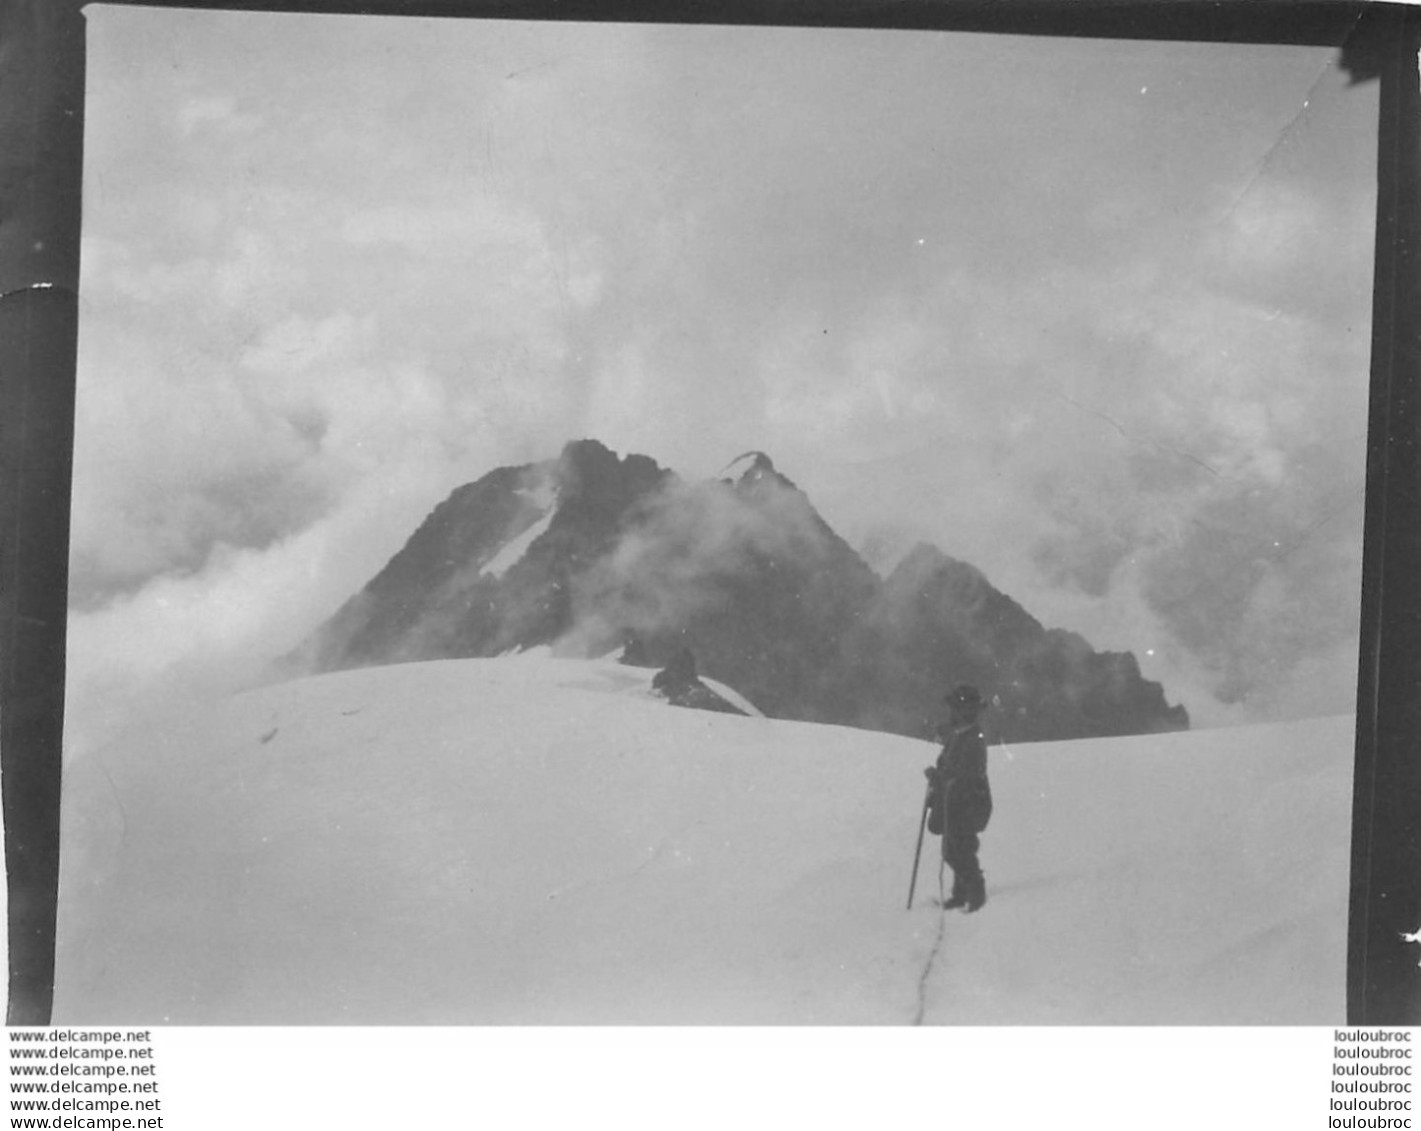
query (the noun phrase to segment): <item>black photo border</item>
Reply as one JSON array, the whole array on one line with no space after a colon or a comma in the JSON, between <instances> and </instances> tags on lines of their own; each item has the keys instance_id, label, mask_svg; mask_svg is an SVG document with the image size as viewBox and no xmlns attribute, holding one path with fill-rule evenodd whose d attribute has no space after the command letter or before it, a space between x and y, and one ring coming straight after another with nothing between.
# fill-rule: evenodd
<instances>
[{"instance_id":1,"label":"black photo border","mask_svg":"<svg viewBox=\"0 0 1421 1131\"><path fill-rule=\"evenodd\" d=\"M1040 36L1336 47L1352 83L1379 81L1376 231L1346 993L1346 1024L1367 1026L1421 1023L1421 968L1402 936L1421 927L1421 483L1421 18L1421 9L1400 3L1317 0L689 0L335 0L143 0L141 7L355 15L951 31ZM8 891L9 968L7 1025L48 1025L52 1010L58 877L70 505L78 318L85 74L84 0L0 0L0 763ZM104 0L109 5L140 6L137 0Z\"/></svg>"}]
</instances>

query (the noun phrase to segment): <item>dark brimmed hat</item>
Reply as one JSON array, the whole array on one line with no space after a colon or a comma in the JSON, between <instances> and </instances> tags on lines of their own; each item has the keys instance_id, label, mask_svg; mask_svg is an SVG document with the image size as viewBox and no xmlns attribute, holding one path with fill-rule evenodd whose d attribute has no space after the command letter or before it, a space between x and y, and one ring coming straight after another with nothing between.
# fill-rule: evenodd
<instances>
[{"instance_id":1,"label":"dark brimmed hat","mask_svg":"<svg viewBox=\"0 0 1421 1131\"><path fill-rule=\"evenodd\" d=\"M976 709L981 709L984 704L980 693L976 687L968 684L959 684L946 695L944 700L948 705Z\"/></svg>"}]
</instances>

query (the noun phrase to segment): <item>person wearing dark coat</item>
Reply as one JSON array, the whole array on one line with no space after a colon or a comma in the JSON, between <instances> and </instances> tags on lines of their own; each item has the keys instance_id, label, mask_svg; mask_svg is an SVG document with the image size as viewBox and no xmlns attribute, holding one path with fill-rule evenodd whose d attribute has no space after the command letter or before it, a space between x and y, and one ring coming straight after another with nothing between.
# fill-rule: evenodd
<instances>
[{"instance_id":1,"label":"person wearing dark coat","mask_svg":"<svg viewBox=\"0 0 1421 1131\"><path fill-rule=\"evenodd\" d=\"M937 730L944 747L935 765L924 770L931 784L929 829L942 836L942 862L954 872L951 896L944 901L944 907L974 912L986 903L985 881L978 857L981 833L985 830L992 812L992 799L988 777L986 744L979 723L984 704L976 688L966 684L956 687L945 697L950 717Z\"/></svg>"}]
</instances>

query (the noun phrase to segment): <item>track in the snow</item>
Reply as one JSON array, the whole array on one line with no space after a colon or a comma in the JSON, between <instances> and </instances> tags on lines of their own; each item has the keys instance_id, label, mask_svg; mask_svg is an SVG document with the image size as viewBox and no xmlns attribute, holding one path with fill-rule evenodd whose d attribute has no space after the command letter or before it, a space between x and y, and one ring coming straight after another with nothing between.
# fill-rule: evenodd
<instances>
[{"instance_id":1,"label":"track in the snow","mask_svg":"<svg viewBox=\"0 0 1421 1131\"><path fill-rule=\"evenodd\" d=\"M948 916L946 910L940 910L937 934L919 980L917 995L917 1009L912 1024L918 1026L923 1024L927 1005L926 997L929 980L942 946Z\"/></svg>"}]
</instances>

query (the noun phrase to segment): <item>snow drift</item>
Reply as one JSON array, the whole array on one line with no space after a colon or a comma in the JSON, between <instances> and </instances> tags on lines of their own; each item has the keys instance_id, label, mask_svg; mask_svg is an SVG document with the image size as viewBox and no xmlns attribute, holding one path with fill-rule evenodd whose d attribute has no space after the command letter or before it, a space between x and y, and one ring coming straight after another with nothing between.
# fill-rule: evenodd
<instances>
[{"instance_id":1,"label":"snow drift","mask_svg":"<svg viewBox=\"0 0 1421 1131\"><path fill-rule=\"evenodd\" d=\"M770 1024L1342 1023L1344 1004L1352 720L1339 718L1276 726L991 749L996 812L982 850L991 902L974 917L937 909L936 839L928 837L914 910L904 910L924 779L937 748L913 739L855 729L677 709L649 694L650 672L613 663L525 657L406 664L317 676L246 693L124 735L67 765L55 1024L538 1024L571 1023Z\"/></svg>"}]
</instances>

